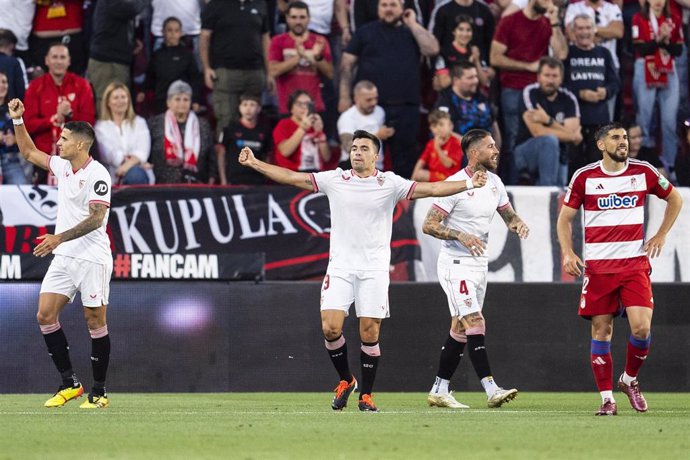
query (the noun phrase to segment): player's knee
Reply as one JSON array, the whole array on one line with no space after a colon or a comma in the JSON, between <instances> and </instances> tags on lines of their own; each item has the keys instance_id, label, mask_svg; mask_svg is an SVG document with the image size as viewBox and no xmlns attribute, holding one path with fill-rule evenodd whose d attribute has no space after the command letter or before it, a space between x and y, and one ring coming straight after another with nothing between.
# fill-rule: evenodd
<instances>
[{"instance_id":1,"label":"player's knee","mask_svg":"<svg viewBox=\"0 0 690 460\"><path fill-rule=\"evenodd\" d=\"M485 335L486 333L486 328L485 323L482 319L482 321L472 325L472 327L467 328L465 332L466 336L477 335Z\"/></svg>"},{"instance_id":2,"label":"player's knee","mask_svg":"<svg viewBox=\"0 0 690 460\"><path fill-rule=\"evenodd\" d=\"M90 331L102 328L106 325L105 317L101 315L94 312L87 311L84 315L85 320L87 324L87 326Z\"/></svg>"},{"instance_id":3,"label":"player's knee","mask_svg":"<svg viewBox=\"0 0 690 460\"><path fill-rule=\"evenodd\" d=\"M48 325L57 323L58 318L57 314L51 312L47 312L40 310L36 313L36 319L39 325Z\"/></svg>"},{"instance_id":4,"label":"player's knee","mask_svg":"<svg viewBox=\"0 0 690 460\"><path fill-rule=\"evenodd\" d=\"M324 336L326 340L331 341L335 340L342 335L342 330L339 326L329 324L324 322L322 325L322 331Z\"/></svg>"},{"instance_id":5,"label":"player's knee","mask_svg":"<svg viewBox=\"0 0 690 460\"><path fill-rule=\"evenodd\" d=\"M646 324L641 325L635 325L631 327L631 333L634 338L638 340L645 340L649 337L650 333L650 326Z\"/></svg>"}]
</instances>

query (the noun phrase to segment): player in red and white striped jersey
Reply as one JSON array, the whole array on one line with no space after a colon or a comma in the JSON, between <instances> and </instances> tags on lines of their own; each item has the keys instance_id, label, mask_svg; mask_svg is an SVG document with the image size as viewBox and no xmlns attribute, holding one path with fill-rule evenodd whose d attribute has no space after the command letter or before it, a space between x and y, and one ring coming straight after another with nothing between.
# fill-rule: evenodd
<instances>
[{"instance_id":1,"label":"player in red and white striped jersey","mask_svg":"<svg viewBox=\"0 0 690 460\"><path fill-rule=\"evenodd\" d=\"M597 385L602 397L602 405L596 415L616 415L617 410L612 391L613 368L610 347L612 334L613 318L625 312L631 329L624 373L619 377L618 386L628 397L633 408L641 413L647 410L647 404L639 388L637 377L640 368L647 356L651 337L650 332L653 309L649 259L660 254L666 238L682 207L682 198L670 183L649 163L628 158L628 138L625 130L618 122L600 128L595 135L597 145L603 156L602 160L579 169L573 176L558 219L557 230L562 252L564 270L574 276L584 275L579 315L592 321L591 364ZM667 201L667 208L660 227L655 235L645 241L644 228L644 206L649 194ZM572 222L581 206L584 211L584 263L574 252L572 242Z\"/></svg>"}]
</instances>

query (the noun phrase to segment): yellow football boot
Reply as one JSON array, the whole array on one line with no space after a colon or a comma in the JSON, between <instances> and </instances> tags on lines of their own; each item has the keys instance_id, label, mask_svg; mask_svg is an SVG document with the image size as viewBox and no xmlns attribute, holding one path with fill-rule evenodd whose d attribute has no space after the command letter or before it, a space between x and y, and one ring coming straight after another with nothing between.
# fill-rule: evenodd
<instances>
[{"instance_id":1,"label":"yellow football boot","mask_svg":"<svg viewBox=\"0 0 690 460\"><path fill-rule=\"evenodd\" d=\"M109 403L107 395L100 396L98 395L89 394L87 400L83 402L80 406L81 409L94 409L105 408L109 407Z\"/></svg>"},{"instance_id":2,"label":"yellow football boot","mask_svg":"<svg viewBox=\"0 0 690 460\"><path fill-rule=\"evenodd\" d=\"M47 400L44 404L44 406L49 408L60 407L64 406L67 401L78 398L82 396L84 392L83 386L80 384L75 387L71 387L61 388L56 392L54 396Z\"/></svg>"}]
</instances>

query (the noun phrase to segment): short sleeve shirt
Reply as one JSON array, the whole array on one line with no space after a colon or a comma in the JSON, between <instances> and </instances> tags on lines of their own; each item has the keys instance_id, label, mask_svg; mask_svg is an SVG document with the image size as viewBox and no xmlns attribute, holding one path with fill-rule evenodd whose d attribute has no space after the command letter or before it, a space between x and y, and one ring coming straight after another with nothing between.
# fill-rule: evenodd
<instances>
[{"instance_id":1,"label":"short sleeve shirt","mask_svg":"<svg viewBox=\"0 0 690 460\"><path fill-rule=\"evenodd\" d=\"M311 179L315 192L322 192L328 197L331 216L329 267L355 271L389 271L391 252L390 245L392 233L393 215L397 202L406 199L411 199L416 186L416 182L405 179L391 172L375 171L374 175L364 178L357 176L353 170L344 170L339 169L311 174Z\"/></svg>"},{"instance_id":2,"label":"short sleeve shirt","mask_svg":"<svg viewBox=\"0 0 690 460\"><path fill-rule=\"evenodd\" d=\"M61 233L76 226L89 216L89 204L94 203L100 203L110 208L111 192L111 176L105 167L90 157L81 169L73 171L70 162L55 155L49 157L48 167L58 181L58 207L55 234ZM90 261L101 264L112 264L112 255L106 229L109 212L106 212L102 223L98 228L78 238L61 243L52 253Z\"/></svg>"}]
</instances>

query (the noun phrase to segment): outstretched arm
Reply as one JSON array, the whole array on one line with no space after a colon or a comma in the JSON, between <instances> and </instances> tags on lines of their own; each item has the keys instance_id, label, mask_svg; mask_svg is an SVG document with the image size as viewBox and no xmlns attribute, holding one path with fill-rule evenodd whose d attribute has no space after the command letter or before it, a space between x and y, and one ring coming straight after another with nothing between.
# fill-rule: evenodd
<instances>
[{"instance_id":1,"label":"outstretched arm","mask_svg":"<svg viewBox=\"0 0 690 460\"><path fill-rule=\"evenodd\" d=\"M429 210L423 224L423 232L436 238L444 240L457 240L471 252L475 256L480 256L484 253L485 247L484 242L476 236L456 230L444 225L445 215L437 208L433 206Z\"/></svg>"},{"instance_id":2,"label":"outstretched arm","mask_svg":"<svg viewBox=\"0 0 690 460\"><path fill-rule=\"evenodd\" d=\"M529 228L515 212L510 203L505 207L497 211L503 219L507 226L510 231L517 234L521 239L526 239L529 234Z\"/></svg>"},{"instance_id":3,"label":"outstretched arm","mask_svg":"<svg viewBox=\"0 0 690 460\"><path fill-rule=\"evenodd\" d=\"M14 99L9 102L8 107L10 116L13 120L15 132L16 141L21 153L25 160L43 169L48 169L49 155L37 148L31 138L23 122L22 116L25 110L22 102L18 99Z\"/></svg>"},{"instance_id":4,"label":"outstretched arm","mask_svg":"<svg viewBox=\"0 0 690 460\"><path fill-rule=\"evenodd\" d=\"M440 197L447 196L466 191L475 187L481 187L485 185L488 177L485 171L476 171L471 180L459 181L422 182L417 183L412 196L413 199L428 197Z\"/></svg>"},{"instance_id":5,"label":"outstretched arm","mask_svg":"<svg viewBox=\"0 0 690 460\"><path fill-rule=\"evenodd\" d=\"M582 274L581 270L585 265L579 257L574 253L572 242L572 222L577 212L577 210L565 205L561 209L557 223L557 234L561 248L563 269L569 274L573 276L579 276Z\"/></svg>"},{"instance_id":6,"label":"outstretched arm","mask_svg":"<svg viewBox=\"0 0 690 460\"><path fill-rule=\"evenodd\" d=\"M309 191L315 191L311 179L310 174L298 172L274 165L272 165L257 159L249 147L244 147L239 154L239 161L243 166L250 167L273 181L281 184L290 185Z\"/></svg>"},{"instance_id":7,"label":"outstretched arm","mask_svg":"<svg viewBox=\"0 0 690 460\"><path fill-rule=\"evenodd\" d=\"M107 210L107 205L100 203L89 203L89 216L74 227L56 235L48 234L40 236L36 239L43 240L36 247L33 252L35 256L42 257L51 254L54 249L61 243L75 239L85 235L95 230L101 226Z\"/></svg>"}]
</instances>

